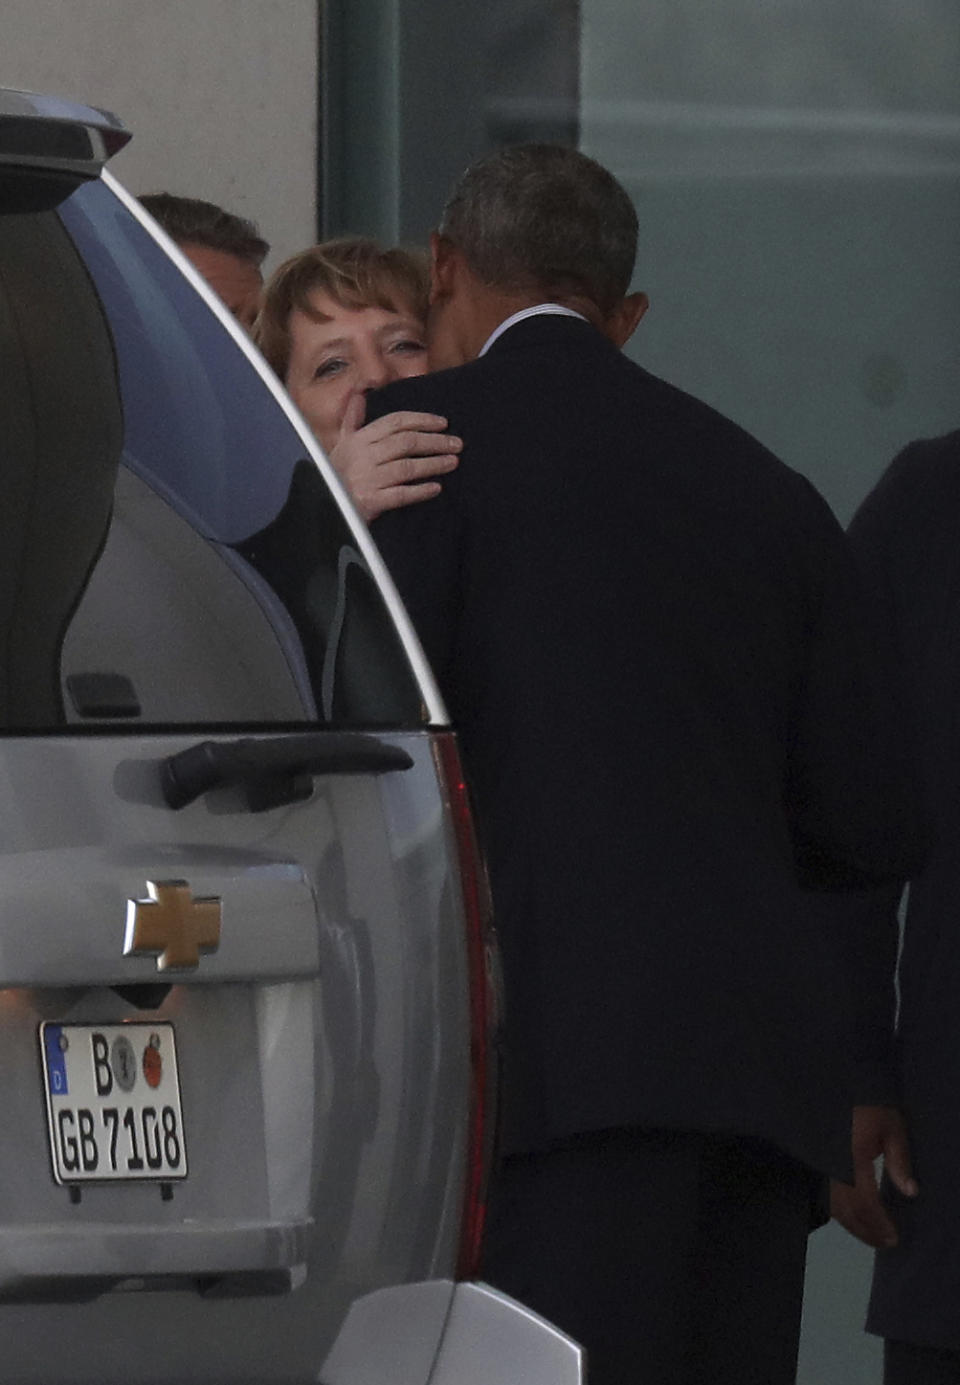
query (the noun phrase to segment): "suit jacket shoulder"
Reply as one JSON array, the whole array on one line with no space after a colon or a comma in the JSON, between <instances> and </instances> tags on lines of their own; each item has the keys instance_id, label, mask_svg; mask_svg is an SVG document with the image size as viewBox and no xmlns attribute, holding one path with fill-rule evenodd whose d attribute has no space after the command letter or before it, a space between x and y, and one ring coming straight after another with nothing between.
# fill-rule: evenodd
<instances>
[{"instance_id":1,"label":"suit jacket shoulder","mask_svg":"<svg viewBox=\"0 0 960 1385\"><path fill-rule=\"evenodd\" d=\"M849 532L858 549L868 555L881 547L889 549L896 536L922 528L927 542L931 534L945 527L953 530L960 500L960 429L938 437L914 441L900 451L858 509L849 527Z\"/></svg>"},{"instance_id":2,"label":"suit jacket shoulder","mask_svg":"<svg viewBox=\"0 0 960 1385\"><path fill-rule=\"evenodd\" d=\"M957 602L960 586L960 429L940 437L913 442L898 454L855 514L849 529L850 540L868 590L887 627L895 632L899 643L910 648L911 657L933 641L951 604Z\"/></svg>"}]
</instances>

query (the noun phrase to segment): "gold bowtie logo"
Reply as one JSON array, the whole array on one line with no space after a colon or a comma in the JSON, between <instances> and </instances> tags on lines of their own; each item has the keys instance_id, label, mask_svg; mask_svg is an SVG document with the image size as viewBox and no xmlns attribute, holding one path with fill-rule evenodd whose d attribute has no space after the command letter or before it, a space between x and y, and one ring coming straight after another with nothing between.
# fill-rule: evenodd
<instances>
[{"instance_id":1,"label":"gold bowtie logo","mask_svg":"<svg viewBox=\"0 0 960 1385\"><path fill-rule=\"evenodd\" d=\"M181 880L158 882L147 881L148 899L127 900L127 911L124 956L156 954L158 971L173 969L195 969L199 965L200 953L216 951L220 941L222 902L218 897L193 898L189 884Z\"/></svg>"}]
</instances>

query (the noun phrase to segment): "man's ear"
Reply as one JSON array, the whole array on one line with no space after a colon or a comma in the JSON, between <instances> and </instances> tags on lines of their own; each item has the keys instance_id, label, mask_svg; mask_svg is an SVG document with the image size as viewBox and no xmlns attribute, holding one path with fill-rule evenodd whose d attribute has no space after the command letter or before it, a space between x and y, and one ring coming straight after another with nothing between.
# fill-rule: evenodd
<instances>
[{"instance_id":1,"label":"man's ear","mask_svg":"<svg viewBox=\"0 0 960 1385\"><path fill-rule=\"evenodd\" d=\"M454 245L437 231L430 234L430 304L432 305L450 296L452 291L455 269L454 262L456 253Z\"/></svg>"},{"instance_id":2,"label":"man's ear","mask_svg":"<svg viewBox=\"0 0 960 1385\"><path fill-rule=\"evenodd\" d=\"M645 293L638 292L626 295L604 319L603 332L618 348L622 348L632 336L649 305L649 299Z\"/></svg>"}]
</instances>

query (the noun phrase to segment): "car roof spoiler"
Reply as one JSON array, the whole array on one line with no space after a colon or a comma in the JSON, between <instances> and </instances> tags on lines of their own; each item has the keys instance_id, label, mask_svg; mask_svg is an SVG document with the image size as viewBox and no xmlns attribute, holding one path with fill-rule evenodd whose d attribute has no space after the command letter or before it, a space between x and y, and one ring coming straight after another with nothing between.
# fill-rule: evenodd
<instances>
[{"instance_id":1,"label":"car roof spoiler","mask_svg":"<svg viewBox=\"0 0 960 1385\"><path fill-rule=\"evenodd\" d=\"M131 136L115 115L109 112L38 94L0 88L0 166L26 168L73 175L82 178L97 178L108 159L126 145Z\"/></svg>"}]
</instances>

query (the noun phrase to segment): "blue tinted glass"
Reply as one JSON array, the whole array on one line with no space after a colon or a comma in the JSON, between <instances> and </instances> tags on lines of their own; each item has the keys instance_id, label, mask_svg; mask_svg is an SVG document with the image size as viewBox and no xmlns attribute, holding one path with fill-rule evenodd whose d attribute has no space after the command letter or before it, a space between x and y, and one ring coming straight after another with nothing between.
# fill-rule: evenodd
<instances>
[{"instance_id":1,"label":"blue tinted glass","mask_svg":"<svg viewBox=\"0 0 960 1385\"><path fill-rule=\"evenodd\" d=\"M80 569L61 604L75 610L58 654L51 642L63 628L62 611L51 627L49 659L57 655L68 717L136 716L153 723L314 721L353 724L392 724L423 721L420 693L389 612L336 500L287 417L250 360L187 279L105 183L79 187L58 212L73 245L59 252L86 294L88 323L53 290L61 335L59 356L71 363L96 326L103 347L96 377L102 392L113 397L114 435L121 432L116 396L119 387L123 431L108 448L96 438L90 417L69 416L83 468L122 460L111 511L108 489L94 518L106 516L109 533L88 579ZM50 341L37 343L30 366L42 381L56 377ZM123 687L125 712L99 712L104 687ZM71 481L85 497L77 515L91 508L93 491L74 466ZM119 379L111 373L111 344Z\"/></svg>"},{"instance_id":2,"label":"blue tinted glass","mask_svg":"<svg viewBox=\"0 0 960 1385\"><path fill-rule=\"evenodd\" d=\"M104 304L116 344L125 426L125 460L205 535L232 544L263 528L281 509L288 494L294 465L305 453L295 431L257 380L247 359L178 269L101 182L83 185L61 209L61 217L82 254Z\"/></svg>"}]
</instances>

